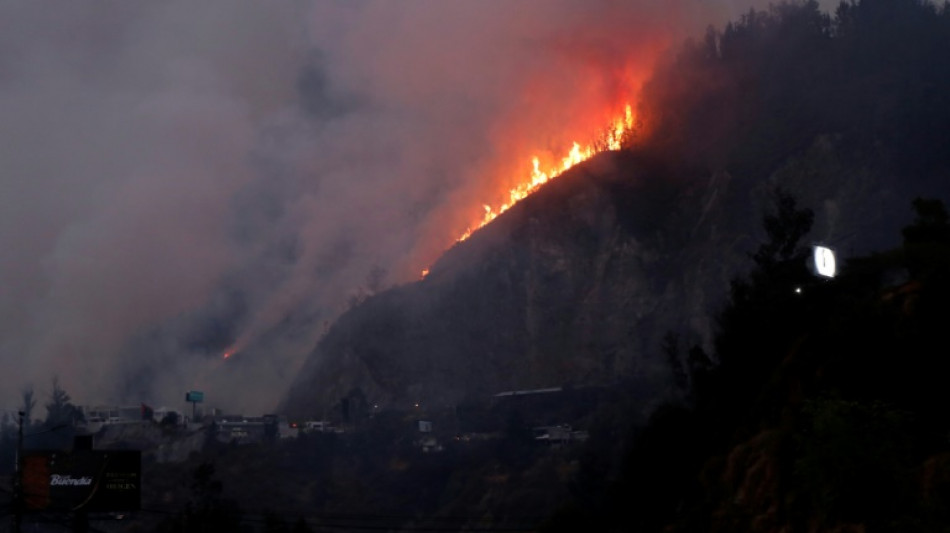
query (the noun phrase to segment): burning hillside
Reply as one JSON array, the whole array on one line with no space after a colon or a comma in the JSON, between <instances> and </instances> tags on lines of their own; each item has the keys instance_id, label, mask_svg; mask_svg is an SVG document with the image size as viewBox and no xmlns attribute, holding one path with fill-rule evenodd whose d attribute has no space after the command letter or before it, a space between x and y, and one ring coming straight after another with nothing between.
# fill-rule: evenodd
<instances>
[{"instance_id":1,"label":"burning hillside","mask_svg":"<svg viewBox=\"0 0 950 533\"><path fill-rule=\"evenodd\" d=\"M619 150L632 139L636 122L631 105L627 103L622 114L616 118L612 122L599 137L583 146L577 142L573 142L571 148L559 161L546 161L543 167L539 155L532 156L530 175L523 181L517 184L508 191L507 201L493 206L488 204L483 205L485 213L482 218L469 226L456 241L465 241L473 232L489 223L516 203L528 196L550 180L555 178L575 165L587 160L596 154L608 150Z\"/></svg>"},{"instance_id":2,"label":"burning hillside","mask_svg":"<svg viewBox=\"0 0 950 533\"><path fill-rule=\"evenodd\" d=\"M474 232L490 223L497 217L553 179L575 166L604 151L621 149L632 141L639 126L631 104L627 103L620 114L592 140L582 145L576 141L572 142L570 149L560 158L547 156L543 164L540 155L533 155L530 159L530 173L526 172L522 181L516 183L507 191L507 195L501 194L504 199L495 204L482 204L484 211L481 217L472 221L455 241L462 242L468 239ZM429 267L421 271L421 278L425 278L429 272Z\"/></svg>"}]
</instances>

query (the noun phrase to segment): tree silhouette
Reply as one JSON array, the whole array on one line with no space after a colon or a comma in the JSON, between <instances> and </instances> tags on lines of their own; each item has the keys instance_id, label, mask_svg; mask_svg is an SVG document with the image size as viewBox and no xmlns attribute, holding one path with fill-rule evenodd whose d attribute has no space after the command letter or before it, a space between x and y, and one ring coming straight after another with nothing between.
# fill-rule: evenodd
<instances>
[{"instance_id":1,"label":"tree silhouette","mask_svg":"<svg viewBox=\"0 0 950 533\"><path fill-rule=\"evenodd\" d=\"M938 199L927 199L918 197L913 202L913 207L916 213L916 221L911 225L906 227L902 230L905 245L923 243L935 243L950 244L950 227L948 213L942 201Z\"/></svg>"},{"instance_id":2,"label":"tree silhouette","mask_svg":"<svg viewBox=\"0 0 950 533\"><path fill-rule=\"evenodd\" d=\"M807 251L799 243L811 228L813 213L808 209L799 208L795 199L787 193L778 189L774 195L774 211L763 216L763 225L768 237L752 256L755 266L746 278L735 278L731 285L731 300L718 318L719 329L714 342L717 365L702 391L694 391L716 405L704 405L725 419L723 424L734 424L725 421L743 417L754 404L756 409L769 409L765 402L754 402L767 383L794 340L800 333L807 318L803 308L804 300L799 292L810 278L806 263Z\"/></svg>"},{"instance_id":3,"label":"tree silhouette","mask_svg":"<svg viewBox=\"0 0 950 533\"><path fill-rule=\"evenodd\" d=\"M23 421L24 427L28 427L31 423L33 410L36 406L36 402L34 390L32 386L28 386L23 389L21 394L22 402L20 409L23 413Z\"/></svg>"},{"instance_id":4,"label":"tree silhouette","mask_svg":"<svg viewBox=\"0 0 950 533\"><path fill-rule=\"evenodd\" d=\"M763 218L763 226L767 234L768 240L759 246L758 250L753 255L753 259L760 270L759 275L776 275L775 269L780 265L787 265L804 260L807 254L807 250L799 246L801 240L811 229L814 218L813 212L809 209L798 209L795 198L788 192L778 188L774 193L773 200L775 208L775 213L766 214Z\"/></svg>"},{"instance_id":5,"label":"tree silhouette","mask_svg":"<svg viewBox=\"0 0 950 533\"><path fill-rule=\"evenodd\" d=\"M46 404L47 415L45 423L47 428L63 425L73 425L84 420L84 416L79 408L71 403L71 399L69 395L61 386L58 377L54 376L52 380L52 389L50 395L50 402Z\"/></svg>"}]
</instances>

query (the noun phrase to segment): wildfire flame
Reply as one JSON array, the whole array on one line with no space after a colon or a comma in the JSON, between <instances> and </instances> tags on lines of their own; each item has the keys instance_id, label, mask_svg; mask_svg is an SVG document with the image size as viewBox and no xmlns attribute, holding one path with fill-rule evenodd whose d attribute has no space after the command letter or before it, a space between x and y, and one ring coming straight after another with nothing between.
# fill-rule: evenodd
<instances>
[{"instance_id":1,"label":"wildfire flame","mask_svg":"<svg viewBox=\"0 0 950 533\"><path fill-rule=\"evenodd\" d=\"M540 158L534 155L531 159L531 171L527 179L509 190L507 201L494 206L483 203L484 212L481 218L469 225L455 242L462 242L469 238L473 233L491 222L518 202L525 198L549 181L557 177L569 169L601 152L621 149L636 125L636 119L630 104L625 104L623 113L614 118L606 129L593 141L583 146L575 140L566 155L560 158L560 164L543 169ZM427 267L421 273L422 280L430 273Z\"/></svg>"},{"instance_id":2,"label":"wildfire flame","mask_svg":"<svg viewBox=\"0 0 950 533\"><path fill-rule=\"evenodd\" d=\"M567 170L601 152L621 149L625 139L634 128L635 124L635 118L631 105L627 104L622 115L614 119L609 127L597 140L582 146L576 141L566 155L562 157L560 166L542 170L540 159L536 156L531 157L532 169L528 179L512 188L508 192L508 201L493 207L487 204L483 205L484 213L480 220L472 224L455 241L461 242L469 238L473 232L488 224L515 204L532 193L544 184L560 175ZM428 273L428 269L424 272L423 277Z\"/></svg>"}]
</instances>

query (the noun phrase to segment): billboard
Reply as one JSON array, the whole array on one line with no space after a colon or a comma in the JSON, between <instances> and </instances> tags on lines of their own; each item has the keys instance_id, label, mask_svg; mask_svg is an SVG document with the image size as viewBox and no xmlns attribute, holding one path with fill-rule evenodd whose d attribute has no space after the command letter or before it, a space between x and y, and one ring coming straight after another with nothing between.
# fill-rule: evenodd
<instances>
[{"instance_id":1,"label":"billboard","mask_svg":"<svg viewBox=\"0 0 950 533\"><path fill-rule=\"evenodd\" d=\"M201 391L188 391L186 395L185 401L193 403L203 403L204 393Z\"/></svg>"},{"instance_id":2,"label":"billboard","mask_svg":"<svg viewBox=\"0 0 950 533\"><path fill-rule=\"evenodd\" d=\"M140 506L141 484L141 452L134 450L80 450L71 452L57 451L26 451L22 459L24 504L27 511L68 511L111 512L138 510Z\"/></svg>"}]
</instances>

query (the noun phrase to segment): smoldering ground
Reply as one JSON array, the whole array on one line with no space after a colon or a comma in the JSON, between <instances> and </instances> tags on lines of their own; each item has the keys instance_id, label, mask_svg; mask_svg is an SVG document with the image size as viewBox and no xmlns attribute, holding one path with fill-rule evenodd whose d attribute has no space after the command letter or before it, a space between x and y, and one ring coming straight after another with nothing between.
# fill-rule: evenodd
<instances>
[{"instance_id":1,"label":"smoldering ground","mask_svg":"<svg viewBox=\"0 0 950 533\"><path fill-rule=\"evenodd\" d=\"M511 184L534 151L557 151L599 125L648 76L651 63L667 46L749 9L748 3L721 1L557 2L534 0L510 3L167 2L155 4L92 3L47 5L13 2L0 6L0 351L4 405L13 406L22 387L32 383L41 391L54 374L79 403L144 401L179 407L185 389L205 389L209 403L233 411L263 411L274 405L311 348L333 318L361 296L393 284L411 281Z\"/></svg>"}]
</instances>

